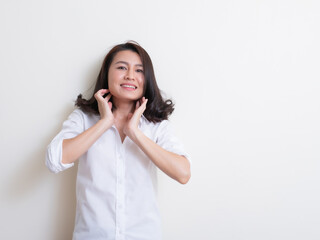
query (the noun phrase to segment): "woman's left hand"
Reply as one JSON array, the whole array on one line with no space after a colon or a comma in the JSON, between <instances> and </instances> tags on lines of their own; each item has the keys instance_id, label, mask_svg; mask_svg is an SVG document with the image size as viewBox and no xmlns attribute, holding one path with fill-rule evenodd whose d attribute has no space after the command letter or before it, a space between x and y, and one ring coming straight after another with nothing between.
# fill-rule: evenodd
<instances>
[{"instance_id":1,"label":"woman's left hand","mask_svg":"<svg viewBox=\"0 0 320 240\"><path fill-rule=\"evenodd\" d=\"M144 97L136 102L135 110L133 114L129 114L128 119L123 129L124 134L134 141L136 134L137 133L139 129L138 128L139 122L142 115L146 108L146 106L148 99L147 99Z\"/></svg>"}]
</instances>

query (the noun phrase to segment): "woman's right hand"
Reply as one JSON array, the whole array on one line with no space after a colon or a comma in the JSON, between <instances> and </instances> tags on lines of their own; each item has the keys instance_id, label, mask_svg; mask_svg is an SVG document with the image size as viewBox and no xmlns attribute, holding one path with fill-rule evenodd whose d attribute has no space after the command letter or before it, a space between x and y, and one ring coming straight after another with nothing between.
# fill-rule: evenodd
<instances>
[{"instance_id":1,"label":"woman's right hand","mask_svg":"<svg viewBox=\"0 0 320 240\"><path fill-rule=\"evenodd\" d=\"M101 120L102 120L108 124L110 127L114 122L114 117L112 111L111 112L112 107L112 103L110 102L109 101L112 95L108 89L100 89L100 90L96 92L94 96L98 103L98 109L100 114ZM110 93L105 97L103 97L103 96L108 93Z\"/></svg>"},{"instance_id":2,"label":"woman's right hand","mask_svg":"<svg viewBox=\"0 0 320 240\"><path fill-rule=\"evenodd\" d=\"M71 163L77 160L81 156L100 138L102 134L114 124L114 117L112 111L111 112L112 107L112 103L109 101L111 97L110 91L106 89L102 89L97 91L94 96L98 103L98 108L101 118L98 122L75 137L63 140L62 149L62 163ZM107 93L110 93L106 97L102 97Z\"/></svg>"}]
</instances>

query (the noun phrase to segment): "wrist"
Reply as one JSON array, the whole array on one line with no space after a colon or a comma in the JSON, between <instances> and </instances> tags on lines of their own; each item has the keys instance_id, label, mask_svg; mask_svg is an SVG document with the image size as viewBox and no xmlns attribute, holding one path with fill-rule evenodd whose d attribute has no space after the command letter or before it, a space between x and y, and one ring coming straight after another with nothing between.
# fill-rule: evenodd
<instances>
[{"instance_id":1,"label":"wrist","mask_svg":"<svg viewBox=\"0 0 320 240\"><path fill-rule=\"evenodd\" d=\"M139 129L138 128L130 132L130 136L129 134L130 139L138 145L139 141L141 138L143 134L143 132Z\"/></svg>"},{"instance_id":2,"label":"wrist","mask_svg":"<svg viewBox=\"0 0 320 240\"><path fill-rule=\"evenodd\" d=\"M105 119L100 119L98 122L98 124L102 127L103 131L105 131L109 129L113 124L112 122Z\"/></svg>"}]
</instances>

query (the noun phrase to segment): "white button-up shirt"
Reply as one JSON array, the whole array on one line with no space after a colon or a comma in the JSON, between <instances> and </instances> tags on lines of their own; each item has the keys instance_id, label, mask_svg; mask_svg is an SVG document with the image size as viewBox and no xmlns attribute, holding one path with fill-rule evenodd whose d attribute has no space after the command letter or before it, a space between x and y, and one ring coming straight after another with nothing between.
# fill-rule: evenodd
<instances>
[{"instance_id":1,"label":"white button-up shirt","mask_svg":"<svg viewBox=\"0 0 320 240\"><path fill-rule=\"evenodd\" d=\"M112 126L90 147L88 151L79 158L76 188L77 203L75 225L73 236L73 240L98 240L102 239L131 240L156 240L161 239L161 224L155 192L156 188L156 166L130 138L126 137L123 143L115 126ZM49 145L47 150L46 161L47 168L56 173L62 171L75 164L62 164L62 140L72 138L94 125L100 118L100 116L85 113L79 109L75 109L63 124L62 129ZM142 116L140 120L139 127L144 134L166 150L188 157L181 144L173 134L169 121L165 120L159 123L152 123Z\"/></svg>"}]
</instances>

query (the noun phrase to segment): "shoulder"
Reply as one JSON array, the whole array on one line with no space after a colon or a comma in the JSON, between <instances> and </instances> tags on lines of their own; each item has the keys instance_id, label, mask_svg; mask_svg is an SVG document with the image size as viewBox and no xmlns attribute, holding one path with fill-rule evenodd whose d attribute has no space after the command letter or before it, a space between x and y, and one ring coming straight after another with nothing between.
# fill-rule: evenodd
<instances>
[{"instance_id":1,"label":"shoulder","mask_svg":"<svg viewBox=\"0 0 320 240\"><path fill-rule=\"evenodd\" d=\"M89 113L84 112L84 111L79 108L75 108L70 114L68 117L68 121L69 120L80 123L84 123L89 121L89 122L97 120L99 117L99 116Z\"/></svg>"},{"instance_id":2,"label":"shoulder","mask_svg":"<svg viewBox=\"0 0 320 240\"><path fill-rule=\"evenodd\" d=\"M81 121L86 117L86 115L81 109L77 108L76 108L69 114L68 119L68 120Z\"/></svg>"},{"instance_id":3,"label":"shoulder","mask_svg":"<svg viewBox=\"0 0 320 240\"><path fill-rule=\"evenodd\" d=\"M142 115L139 126L142 130L153 133L152 134L152 135L157 136L161 135L167 132L171 132L173 127L172 126L171 122L168 120L163 120L160 122L152 123L154 122L149 121Z\"/></svg>"},{"instance_id":4,"label":"shoulder","mask_svg":"<svg viewBox=\"0 0 320 240\"><path fill-rule=\"evenodd\" d=\"M156 129L166 126L171 125L170 121L168 120L163 120L160 122L155 122L155 123L150 121L147 119L142 115L140 121L140 126L142 127L146 127Z\"/></svg>"}]
</instances>

